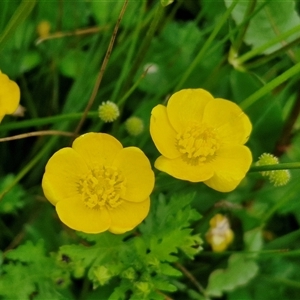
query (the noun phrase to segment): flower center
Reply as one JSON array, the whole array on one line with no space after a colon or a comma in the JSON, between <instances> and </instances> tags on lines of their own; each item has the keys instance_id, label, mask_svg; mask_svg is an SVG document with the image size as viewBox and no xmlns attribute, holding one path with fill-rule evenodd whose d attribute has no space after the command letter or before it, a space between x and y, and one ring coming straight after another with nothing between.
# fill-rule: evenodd
<instances>
[{"instance_id":1,"label":"flower center","mask_svg":"<svg viewBox=\"0 0 300 300\"><path fill-rule=\"evenodd\" d=\"M115 168L102 166L102 167L93 169L86 175L80 179L78 189L79 192L82 196L83 201L87 207L92 208L98 209L104 206L111 208L116 207L122 203L122 198L125 193L126 189L125 179L121 172Z\"/></svg>"},{"instance_id":2,"label":"flower center","mask_svg":"<svg viewBox=\"0 0 300 300\"><path fill-rule=\"evenodd\" d=\"M200 162L204 162L212 158L217 150L220 148L220 143L215 130L205 124L193 123L183 130L182 132L178 133L176 138L177 142L177 149L183 154L183 158L189 163L193 164L197 164Z\"/></svg>"}]
</instances>

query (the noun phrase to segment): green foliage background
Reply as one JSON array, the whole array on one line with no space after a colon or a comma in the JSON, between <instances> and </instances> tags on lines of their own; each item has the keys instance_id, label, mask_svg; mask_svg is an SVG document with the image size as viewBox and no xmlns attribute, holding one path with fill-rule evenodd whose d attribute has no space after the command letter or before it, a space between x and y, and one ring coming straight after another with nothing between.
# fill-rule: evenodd
<instances>
[{"instance_id":1,"label":"green foliage background","mask_svg":"<svg viewBox=\"0 0 300 300\"><path fill-rule=\"evenodd\" d=\"M46 162L55 151L70 144L71 138L55 135L26 138L0 143L0 190L0 242L2 254L0 264L0 299L8 300L105 299L226 299L230 300L271 299L297 299L300 292L299 258L300 254L300 200L299 169L291 170L292 178L286 186L276 188L262 178L259 173L250 172L234 192L223 194L212 190L200 183L181 182L156 171L156 186L151 198L151 211L145 221L134 231L121 235L106 233L91 235L74 232L61 224L52 206L44 197L40 185ZM215 96L231 100L239 104L249 116L254 127L248 144L256 161L262 153L269 152L279 156L281 162L292 163L299 168L300 156L299 116L300 108L299 80L300 64L300 6L298 1L257 0L152 0L129 0L100 88L81 132L97 131L108 132L120 140L124 146L140 146L152 163L159 154L151 140L148 128L151 109L159 103L164 103L172 93L183 88L205 88ZM0 5L0 70L18 82L22 93L21 103L26 109L25 117L6 116L0 125L0 138L41 130L54 130L74 132L90 97L124 1L67 1L63 0L17 1L1 0ZM213 253L204 239L211 219L217 212L228 216L235 235L235 241L225 253ZM117 103L121 110L121 117L112 124L102 124L97 115L97 107L107 99ZM145 130L141 136L131 137L124 128L124 123L129 116L138 116L145 122ZM37 25L45 19L51 26L50 35L42 40L37 33Z\"/></svg>"}]
</instances>

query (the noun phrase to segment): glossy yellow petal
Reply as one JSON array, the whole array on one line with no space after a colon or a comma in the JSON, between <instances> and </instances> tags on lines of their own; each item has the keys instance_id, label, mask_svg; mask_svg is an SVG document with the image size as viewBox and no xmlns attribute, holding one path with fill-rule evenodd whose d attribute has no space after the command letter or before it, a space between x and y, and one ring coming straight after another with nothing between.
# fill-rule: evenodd
<instances>
[{"instance_id":1,"label":"glossy yellow petal","mask_svg":"<svg viewBox=\"0 0 300 300\"><path fill-rule=\"evenodd\" d=\"M238 105L230 101L222 99L216 99L207 104L203 117L203 122L217 130L218 135L223 143L230 144L242 144L246 143L250 135L252 129L252 125L247 115L242 111Z\"/></svg>"},{"instance_id":2,"label":"glossy yellow petal","mask_svg":"<svg viewBox=\"0 0 300 300\"><path fill-rule=\"evenodd\" d=\"M136 203L124 201L121 205L113 209L109 210L109 212L111 219L111 225L108 230L116 234L120 234L131 230L138 225L145 219L148 214L150 206L150 199L148 198L142 202Z\"/></svg>"},{"instance_id":3,"label":"glossy yellow petal","mask_svg":"<svg viewBox=\"0 0 300 300\"><path fill-rule=\"evenodd\" d=\"M194 122L199 123L202 121L204 110L206 106L209 102L213 100L213 96L208 92L202 89L184 89L172 95L169 100L167 106L167 112L169 120L172 126L176 131L176 132L180 132L192 123Z\"/></svg>"},{"instance_id":4,"label":"glossy yellow petal","mask_svg":"<svg viewBox=\"0 0 300 300\"><path fill-rule=\"evenodd\" d=\"M72 229L83 232L88 233L92 233L94 234L106 231L110 227L111 221L110 216L106 208L100 209L99 210L86 207L86 206L80 198L68 198L60 201L56 204L56 210L59 217L62 222L66 225Z\"/></svg>"},{"instance_id":5,"label":"glossy yellow petal","mask_svg":"<svg viewBox=\"0 0 300 300\"><path fill-rule=\"evenodd\" d=\"M45 171L42 182L42 187L46 198L54 205L59 201L70 197L74 197L78 196L78 182L81 177L85 174L87 174L89 170L85 162L81 156L71 148L67 147L68 148L63 148L56 152L49 160L46 166Z\"/></svg>"},{"instance_id":6,"label":"glossy yellow petal","mask_svg":"<svg viewBox=\"0 0 300 300\"><path fill-rule=\"evenodd\" d=\"M252 162L252 156L251 152L248 147L239 145L234 146L230 146L219 149L217 153L214 161L210 163L211 166L214 170L214 176L203 183L214 189L221 192L229 192L235 189L244 177L249 169Z\"/></svg>"},{"instance_id":7,"label":"glossy yellow petal","mask_svg":"<svg viewBox=\"0 0 300 300\"><path fill-rule=\"evenodd\" d=\"M154 174L151 168L150 162L143 152L139 148L135 147L128 147L123 149L116 155L113 165L119 170L125 178L126 186L126 194L122 197L126 200L134 202L138 202L143 201L149 196L153 189L154 185Z\"/></svg>"},{"instance_id":8,"label":"glossy yellow petal","mask_svg":"<svg viewBox=\"0 0 300 300\"><path fill-rule=\"evenodd\" d=\"M8 76L0 72L0 116L2 116L2 119L5 114L11 114L15 112L18 107L20 99L20 90L17 84L13 81L8 78Z\"/></svg>"},{"instance_id":9,"label":"glossy yellow petal","mask_svg":"<svg viewBox=\"0 0 300 300\"><path fill-rule=\"evenodd\" d=\"M176 159L168 159L162 156L160 156L155 162L155 168L168 174L178 179L191 181L192 182L199 182L207 180L213 176L214 172L212 168L208 164L194 165L189 164L184 161L181 157Z\"/></svg>"},{"instance_id":10,"label":"glossy yellow petal","mask_svg":"<svg viewBox=\"0 0 300 300\"><path fill-rule=\"evenodd\" d=\"M105 165L110 166L115 157L117 153L123 149L123 147L119 141L112 136L104 133L95 133L91 132L91 133L84 134L75 139L72 146L73 149L80 154L89 166L91 168L97 166L101 166Z\"/></svg>"},{"instance_id":11,"label":"glossy yellow petal","mask_svg":"<svg viewBox=\"0 0 300 300\"><path fill-rule=\"evenodd\" d=\"M181 156L180 152L176 149L176 133L174 129L171 125L168 118L167 114L167 110L165 106L161 105L158 105L152 109L150 123L150 133L154 143L160 153L166 157L171 159Z\"/></svg>"}]
</instances>

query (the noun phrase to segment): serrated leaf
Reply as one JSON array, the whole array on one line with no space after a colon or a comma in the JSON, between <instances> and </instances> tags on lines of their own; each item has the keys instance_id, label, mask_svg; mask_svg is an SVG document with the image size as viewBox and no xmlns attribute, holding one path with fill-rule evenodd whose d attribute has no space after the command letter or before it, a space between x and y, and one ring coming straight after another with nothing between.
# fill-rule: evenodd
<instances>
[{"instance_id":1,"label":"serrated leaf","mask_svg":"<svg viewBox=\"0 0 300 300\"><path fill-rule=\"evenodd\" d=\"M74 263L75 270L79 265L82 268L89 268L90 272L89 277L93 279L94 277L93 273L93 268L99 266L103 264L103 262L109 263L111 261L118 261L119 254L126 245L121 241L124 237L105 232L97 235L81 233L78 233L81 237L96 244L91 246L75 245L65 245L60 248L59 252L61 257L66 256L70 261L70 263ZM109 256L109 260L105 259Z\"/></svg>"},{"instance_id":2,"label":"serrated leaf","mask_svg":"<svg viewBox=\"0 0 300 300\"><path fill-rule=\"evenodd\" d=\"M202 249L202 247L200 246L203 242L200 236L200 234L196 234L198 235L188 236L186 237L184 241L182 246L180 246L180 249L191 259L193 259L195 255L199 253Z\"/></svg>"},{"instance_id":3,"label":"serrated leaf","mask_svg":"<svg viewBox=\"0 0 300 300\"><path fill-rule=\"evenodd\" d=\"M201 241L200 237L191 236L192 229L187 229L192 221L201 218L197 211L191 208L190 204L194 198L195 194L186 194L184 195L178 195L171 198L169 202L166 201L163 196L160 196L157 206L153 210L144 223L140 227L143 236L142 236L148 246L152 255L161 261L166 261L173 262L177 260L177 254L179 248L191 258L197 253L199 252L199 245Z\"/></svg>"},{"instance_id":4,"label":"serrated leaf","mask_svg":"<svg viewBox=\"0 0 300 300\"><path fill-rule=\"evenodd\" d=\"M121 284L115 288L113 293L112 293L108 299L109 300L121 300L125 299L125 297L127 290L129 290L130 287L128 285L124 284Z\"/></svg>"},{"instance_id":5,"label":"serrated leaf","mask_svg":"<svg viewBox=\"0 0 300 300\"><path fill-rule=\"evenodd\" d=\"M251 279L255 277L258 271L258 266L256 262L252 259L248 259L245 255L238 254L234 254L229 258L228 265L228 269L217 269L211 273L206 291L208 295L218 297L222 296L223 292L231 291L240 286L247 284Z\"/></svg>"},{"instance_id":6,"label":"serrated leaf","mask_svg":"<svg viewBox=\"0 0 300 300\"><path fill-rule=\"evenodd\" d=\"M38 295L36 299L45 299L62 300L71 299L73 298L63 296L60 291L60 286L65 284L68 279L58 267L54 258L46 256L44 248L43 241L39 241L37 245L34 245L30 240L26 244L22 245L6 254L6 262L3 268L3 273L0 282L0 295L5 296L5 299L11 300L20 299L29 299L34 292Z\"/></svg>"},{"instance_id":7,"label":"serrated leaf","mask_svg":"<svg viewBox=\"0 0 300 300\"><path fill-rule=\"evenodd\" d=\"M3 269L6 275L1 276L0 285L0 295L6 297L4 298L8 300L23 299L28 299L30 294L32 294L36 289L35 285L31 278L29 277L27 272L29 268L25 268L20 262L15 264L6 265ZM19 287L22 285L22 288Z\"/></svg>"},{"instance_id":8,"label":"serrated leaf","mask_svg":"<svg viewBox=\"0 0 300 300\"><path fill-rule=\"evenodd\" d=\"M31 241L27 241L26 243L11 251L6 254L6 258L13 260L17 260L25 263L36 262L38 258L44 257L45 250L44 248L44 244L42 240L40 240L35 246Z\"/></svg>"},{"instance_id":9,"label":"serrated leaf","mask_svg":"<svg viewBox=\"0 0 300 300\"><path fill-rule=\"evenodd\" d=\"M164 263L163 262L160 266L160 270L162 274L170 276L181 276L182 274L179 270L175 268L168 264Z\"/></svg>"},{"instance_id":10,"label":"serrated leaf","mask_svg":"<svg viewBox=\"0 0 300 300\"><path fill-rule=\"evenodd\" d=\"M160 277L156 277L158 278L153 278L152 281L155 285L156 288L163 291L174 292L177 290L177 287L174 285L165 280Z\"/></svg>"}]
</instances>

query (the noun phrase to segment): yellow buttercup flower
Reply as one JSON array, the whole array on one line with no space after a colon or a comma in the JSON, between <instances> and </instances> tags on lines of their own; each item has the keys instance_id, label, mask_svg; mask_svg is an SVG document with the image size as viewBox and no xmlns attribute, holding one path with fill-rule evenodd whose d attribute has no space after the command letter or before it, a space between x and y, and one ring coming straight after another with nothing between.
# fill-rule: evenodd
<instances>
[{"instance_id":1,"label":"yellow buttercup flower","mask_svg":"<svg viewBox=\"0 0 300 300\"><path fill-rule=\"evenodd\" d=\"M176 178L193 182L203 182L208 186L218 191L229 192L236 188L249 170L252 160L252 155L248 147L244 146L248 139L252 129L250 120L235 103L221 98L215 98L208 92L202 89L186 89L173 94L168 101L167 107L159 105L153 108L150 123L150 133L157 148L162 155L155 161L155 167L159 170L167 173Z\"/></svg>"},{"instance_id":2,"label":"yellow buttercup flower","mask_svg":"<svg viewBox=\"0 0 300 300\"><path fill-rule=\"evenodd\" d=\"M17 109L19 105L20 97L20 90L16 82L13 81L9 79L7 75L3 74L0 70L0 122L1 122L4 116L8 114L13 114Z\"/></svg>"},{"instance_id":3,"label":"yellow buttercup flower","mask_svg":"<svg viewBox=\"0 0 300 300\"><path fill-rule=\"evenodd\" d=\"M60 220L72 229L88 233L99 233L107 230L119 234L130 230L142 222L149 212L150 200L149 196L154 186L154 175L149 160L139 148L133 147L124 148L119 141L110 135L102 133L87 133L74 140L72 148L68 147L59 150L48 161L42 183L45 196L55 206Z\"/></svg>"},{"instance_id":4,"label":"yellow buttercup flower","mask_svg":"<svg viewBox=\"0 0 300 300\"><path fill-rule=\"evenodd\" d=\"M210 223L210 228L209 230L206 234L206 238L207 242L211 245L213 251L216 252L220 252L225 251L232 242L234 238L234 234L230 227L229 221L228 220L225 216L221 214L217 214L210 220L209 225Z\"/></svg>"}]
</instances>

